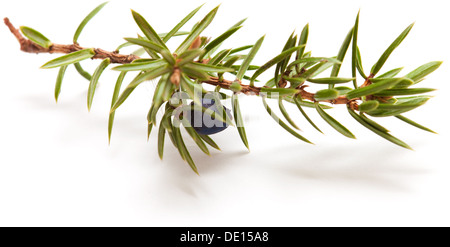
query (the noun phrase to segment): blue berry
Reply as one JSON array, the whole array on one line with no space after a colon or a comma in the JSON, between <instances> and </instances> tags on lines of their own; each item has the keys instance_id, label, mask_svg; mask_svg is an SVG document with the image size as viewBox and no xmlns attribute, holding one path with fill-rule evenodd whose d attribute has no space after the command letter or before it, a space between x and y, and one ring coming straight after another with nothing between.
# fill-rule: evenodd
<instances>
[{"instance_id":1,"label":"blue berry","mask_svg":"<svg viewBox=\"0 0 450 247\"><path fill-rule=\"evenodd\" d=\"M216 119L211 117L210 115L206 114L199 109L194 109L195 105L193 101L191 104L192 108L188 111L186 117L189 122L196 132L203 135L210 135L218 133L224 130L228 127L228 124ZM202 101L202 107L213 110L215 112L220 114L219 110L217 107L217 105L213 99L209 99L203 98ZM231 118L231 114L230 110L225 107L223 107L230 119Z\"/></svg>"}]
</instances>

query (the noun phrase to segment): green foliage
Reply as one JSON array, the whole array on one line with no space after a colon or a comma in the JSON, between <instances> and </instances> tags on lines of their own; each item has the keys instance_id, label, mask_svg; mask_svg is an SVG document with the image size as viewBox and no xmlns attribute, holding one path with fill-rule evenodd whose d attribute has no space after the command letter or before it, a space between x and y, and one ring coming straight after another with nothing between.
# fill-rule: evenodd
<instances>
[{"instance_id":1,"label":"green foliage","mask_svg":"<svg viewBox=\"0 0 450 247\"><path fill-rule=\"evenodd\" d=\"M104 2L98 6L87 15L80 24L77 29L74 35L73 39L73 43L77 43L80 35L87 23L103 8L108 2Z\"/></svg>"},{"instance_id":2,"label":"green foliage","mask_svg":"<svg viewBox=\"0 0 450 247\"><path fill-rule=\"evenodd\" d=\"M73 43L76 44L78 43L78 39L86 25L92 18L98 14L108 2L104 2L91 11L82 21L75 32L73 39ZM90 74L83 69L79 62L75 63L74 64L74 65L79 74L81 75L89 81L91 81L92 77Z\"/></svg>"},{"instance_id":3,"label":"green foliage","mask_svg":"<svg viewBox=\"0 0 450 247\"><path fill-rule=\"evenodd\" d=\"M276 115L268 105L266 101L264 96L260 97L262 98L263 104L268 114L283 128L288 132L299 139L307 143L314 144L291 128Z\"/></svg>"},{"instance_id":4,"label":"green foliage","mask_svg":"<svg viewBox=\"0 0 450 247\"><path fill-rule=\"evenodd\" d=\"M66 64L65 66L61 66L58 74L55 86L55 99L57 103L58 99L61 89L62 82L65 74L65 72L68 66Z\"/></svg>"},{"instance_id":5,"label":"green foliage","mask_svg":"<svg viewBox=\"0 0 450 247\"><path fill-rule=\"evenodd\" d=\"M339 91L338 91L334 89L324 89L317 91L315 94L314 99L317 101L333 100L336 99L339 95Z\"/></svg>"},{"instance_id":6,"label":"green foliage","mask_svg":"<svg viewBox=\"0 0 450 247\"><path fill-rule=\"evenodd\" d=\"M198 175L198 170L183 138L189 137L204 154L211 155L208 146L221 150L211 137L197 133L183 113L192 108L191 102L202 106L202 96L212 93L214 101L220 113L201 106L202 113L236 128L245 147L249 149L248 140L238 97L240 93L253 93L261 97L263 105L269 115L284 129L295 137L307 143L313 143L295 131L300 129L285 106L285 102L294 104L300 113L315 130L322 132L306 113L304 107L315 108L317 113L327 124L346 137L355 139L353 133L324 110L331 109L330 104L346 104L350 116L363 126L383 138L403 148L412 149L407 144L390 134L389 130L368 117L394 117L412 126L428 132L435 132L401 115L426 103L432 97L420 95L434 91L430 88L415 88L411 87L439 68L442 62L438 61L427 63L403 76L397 76L404 68L394 68L378 76L378 74L394 51L411 31L413 24L407 27L391 44L384 52L370 70L370 74L366 74L363 66L361 52L358 47L359 11L353 24L343 41L335 57L311 57L311 51L305 51L309 34L309 24L306 24L299 35L294 32L290 34L280 52L261 66L252 64L262 45L265 35L258 39L254 45L247 45L235 48L219 49L223 42L231 38L241 28L245 20L239 21L213 39L201 36L203 32L212 22L220 6L213 9L187 31L180 31L198 12L203 5L191 11L167 33L158 33L142 15L132 10L132 17L143 36L125 38L126 42L119 45L114 53L127 46L136 46L137 50L133 53L145 56L131 62L114 66L112 70L120 72L114 88L108 122L108 137L110 141L116 111L128 98L135 89L145 81L157 79L158 81L147 116L147 136L151 134L153 126L158 126L158 155L162 160L167 136L182 158ZM66 69L72 64L83 77L90 81L87 96L88 110L92 105L93 99L100 76L111 63L111 58L97 56L97 50L92 48L77 48L75 51L52 60L44 64L42 68L59 68L55 89L55 99L58 100ZM30 27L20 27L21 32L30 40L40 46L48 48L54 44L46 37ZM73 42L78 46L78 38L86 25L106 4L106 2L93 9L81 22L74 35ZM92 75L86 72L79 63L90 58L99 58L103 60ZM339 77L342 64L347 53L351 45L351 78ZM174 36L186 36L174 51L170 51L166 43ZM220 101L231 98L233 119L227 115ZM266 99L276 99L283 119L274 113ZM265 73L274 67L273 78L263 82L262 87L256 85ZM126 87L120 90L128 72L138 72ZM307 91L309 83L326 87L313 93ZM208 92L203 86L205 82L216 86L215 92ZM234 82L224 79L228 73L236 76ZM363 84L357 85L358 74L365 80ZM321 75L329 69L329 77ZM187 135L182 134L181 125L183 128ZM227 90L231 95L220 91ZM162 117L156 114L162 111ZM246 73L254 71L251 76Z\"/></svg>"},{"instance_id":7,"label":"green foliage","mask_svg":"<svg viewBox=\"0 0 450 247\"><path fill-rule=\"evenodd\" d=\"M354 88L357 88L356 69L357 71L357 51L358 47L357 43L359 24L360 12L358 12L356 19L355 24L353 28L352 39L352 62L351 66L352 70L352 77L354 78L353 83Z\"/></svg>"},{"instance_id":8,"label":"green foliage","mask_svg":"<svg viewBox=\"0 0 450 247\"><path fill-rule=\"evenodd\" d=\"M386 50L379 59L377 63L373 66L371 70L371 74L376 75L380 70L388 58L391 54L400 44L405 38L408 35L414 24L412 24L406 28Z\"/></svg>"},{"instance_id":9,"label":"green foliage","mask_svg":"<svg viewBox=\"0 0 450 247\"><path fill-rule=\"evenodd\" d=\"M370 80L374 83L368 86L356 89L351 91L347 93L347 98L352 99L375 94L382 91L386 89L388 89L405 80L409 80L406 78L389 78L387 79L374 79Z\"/></svg>"},{"instance_id":10,"label":"green foliage","mask_svg":"<svg viewBox=\"0 0 450 247\"><path fill-rule=\"evenodd\" d=\"M353 28L351 28L343 42L339 50L338 54L336 58L339 62L339 63L334 64L333 67L330 77L337 77L339 73L341 67L341 63L342 63L345 57L347 51L352 40L353 36ZM333 84L330 84L330 88L333 87Z\"/></svg>"},{"instance_id":11,"label":"green foliage","mask_svg":"<svg viewBox=\"0 0 450 247\"><path fill-rule=\"evenodd\" d=\"M90 81L92 77L92 75L84 70L79 62L75 63L74 64L74 65L78 73L87 80Z\"/></svg>"},{"instance_id":12,"label":"green foliage","mask_svg":"<svg viewBox=\"0 0 450 247\"><path fill-rule=\"evenodd\" d=\"M170 70L168 66L164 66L166 67L161 67L157 69L145 72L143 72L136 76L132 82L127 86L118 99L112 108L111 111L115 111L128 97L134 90L137 86L139 86L142 82L156 78L165 74L169 72Z\"/></svg>"},{"instance_id":13,"label":"green foliage","mask_svg":"<svg viewBox=\"0 0 450 247\"><path fill-rule=\"evenodd\" d=\"M256 55L260 48L264 40L265 36L262 36L255 44L252 48L240 67L240 68L236 76L236 79L240 81L243 79L245 73L250 65L251 62ZM253 85L254 80L251 80L250 85Z\"/></svg>"},{"instance_id":14,"label":"green foliage","mask_svg":"<svg viewBox=\"0 0 450 247\"><path fill-rule=\"evenodd\" d=\"M125 77L127 73L128 72L121 72L117 80L115 85L113 94L111 102L111 108L108 121L108 140L110 144L112 132L114 121L115 115L115 111L112 111L112 109L116 102L118 98L120 93L120 89Z\"/></svg>"},{"instance_id":15,"label":"green foliage","mask_svg":"<svg viewBox=\"0 0 450 247\"><path fill-rule=\"evenodd\" d=\"M295 47L291 48L290 48L284 51L280 54L269 61L258 69L253 75L251 79L251 82L254 82L257 77L271 67L276 64L283 61L289 56L293 53L304 47L304 45L303 45Z\"/></svg>"},{"instance_id":16,"label":"green foliage","mask_svg":"<svg viewBox=\"0 0 450 247\"><path fill-rule=\"evenodd\" d=\"M315 103L316 109L317 111L322 118L332 127L337 131L343 135L347 137L352 139L356 139L356 137L345 127L342 124L332 117L322 109L318 103L317 102Z\"/></svg>"},{"instance_id":17,"label":"green foliage","mask_svg":"<svg viewBox=\"0 0 450 247\"><path fill-rule=\"evenodd\" d=\"M205 48L204 50L204 54L208 54L210 52L214 49L218 47L218 46L232 35L242 27L243 26L239 26L232 28L227 31L215 39L210 42ZM202 60L203 57L202 56L200 60Z\"/></svg>"},{"instance_id":18,"label":"green foliage","mask_svg":"<svg viewBox=\"0 0 450 247\"><path fill-rule=\"evenodd\" d=\"M376 110L368 112L369 115L376 117L380 117L397 116L401 114L412 110L426 103L431 97L429 96L413 96L407 97L397 98L396 102L392 104L390 103L380 103Z\"/></svg>"},{"instance_id":19,"label":"green foliage","mask_svg":"<svg viewBox=\"0 0 450 247\"><path fill-rule=\"evenodd\" d=\"M231 100L232 100L232 107L234 118L238 131L239 134L243 143L246 147L248 150L249 148L248 140L247 138L245 129L244 125L244 121L243 121L241 112L238 98L237 94L234 93Z\"/></svg>"},{"instance_id":20,"label":"green foliage","mask_svg":"<svg viewBox=\"0 0 450 247\"><path fill-rule=\"evenodd\" d=\"M361 112L369 112L377 109L380 103L376 100L368 100L370 101L366 101L360 104L358 110Z\"/></svg>"},{"instance_id":21,"label":"green foliage","mask_svg":"<svg viewBox=\"0 0 450 247\"><path fill-rule=\"evenodd\" d=\"M45 48L49 48L52 44L52 43L49 39L39 32L29 27L23 26L21 26L20 29L24 36L35 43Z\"/></svg>"},{"instance_id":22,"label":"green foliage","mask_svg":"<svg viewBox=\"0 0 450 247\"><path fill-rule=\"evenodd\" d=\"M417 123L412 120L401 115L396 115L395 117L415 127L423 130L429 132L436 134L437 134L437 133L430 129L422 125Z\"/></svg>"},{"instance_id":23,"label":"green foliage","mask_svg":"<svg viewBox=\"0 0 450 247\"><path fill-rule=\"evenodd\" d=\"M48 62L41 66L41 68L45 69L56 68L62 66L73 64L93 57L96 53L95 53L94 49L90 48L91 49L85 49L78 51L59 57Z\"/></svg>"},{"instance_id":24,"label":"green foliage","mask_svg":"<svg viewBox=\"0 0 450 247\"><path fill-rule=\"evenodd\" d=\"M302 104L302 102L300 97L294 97L294 101L296 105L301 113L305 118L315 129L321 133L323 133L309 117L303 109L301 102Z\"/></svg>"},{"instance_id":25,"label":"green foliage","mask_svg":"<svg viewBox=\"0 0 450 247\"><path fill-rule=\"evenodd\" d=\"M175 36L182 27L198 12L203 5L201 5L192 11L185 17L166 35L164 35L163 40L164 42L168 42L171 37ZM186 33L189 34L190 34L190 32Z\"/></svg>"},{"instance_id":26,"label":"green foliage","mask_svg":"<svg viewBox=\"0 0 450 247\"><path fill-rule=\"evenodd\" d=\"M176 49L175 54L179 54L187 50L192 43L209 25L211 23L215 16L218 10L219 6L215 8L210 12L195 26L186 39L182 42L180 46Z\"/></svg>"},{"instance_id":27,"label":"green foliage","mask_svg":"<svg viewBox=\"0 0 450 247\"><path fill-rule=\"evenodd\" d=\"M155 31L141 15L133 10L132 9L132 14L134 19L136 23L147 38L151 41L157 45L162 47L162 49L167 49L166 45ZM133 43L132 41L128 40L128 41Z\"/></svg>"},{"instance_id":28,"label":"green foliage","mask_svg":"<svg viewBox=\"0 0 450 247\"><path fill-rule=\"evenodd\" d=\"M204 141L201 137L194 129L186 118L184 118L181 120L183 125L185 128L185 129L189 135L194 141L196 143L200 150L204 152L205 154L210 155L210 153Z\"/></svg>"},{"instance_id":29,"label":"green foliage","mask_svg":"<svg viewBox=\"0 0 450 247\"><path fill-rule=\"evenodd\" d=\"M362 61L360 52L359 47L357 47L356 54L356 68L361 76L362 77L365 79L367 79L367 77L365 73L364 72L362 65Z\"/></svg>"},{"instance_id":30,"label":"green foliage","mask_svg":"<svg viewBox=\"0 0 450 247\"><path fill-rule=\"evenodd\" d=\"M318 84L337 84L346 83L353 80L355 78L342 78L334 77L330 77L328 78L308 78L307 81L310 82Z\"/></svg>"},{"instance_id":31,"label":"green foliage","mask_svg":"<svg viewBox=\"0 0 450 247\"><path fill-rule=\"evenodd\" d=\"M304 45L304 47L298 50L296 55L296 59L302 58L304 54L305 49L307 42L309 34L309 24L306 24L303 29L300 35L298 46L300 46Z\"/></svg>"},{"instance_id":32,"label":"green foliage","mask_svg":"<svg viewBox=\"0 0 450 247\"><path fill-rule=\"evenodd\" d=\"M88 95L87 102L88 110L90 110L92 105L93 99L97 85L98 85L98 81L100 77L100 76L106 68L110 63L110 59L108 58L104 60L103 60L99 66L98 66L93 75L90 82L88 90Z\"/></svg>"},{"instance_id":33,"label":"green foliage","mask_svg":"<svg viewBox=\"0 0 450 247\"><path fill-rule=\"evenodd\" d=\"M384 128L384 127L380 128L379 125L374 122L370 121L363 115L359 115L355 112L349 108L348 109L348 110L351 116L362 125L371 131L383 138L391 142L404 148L411 149L412 151L412 148L408 145L402 141L395 137L389 134Z\"/></svg>"},{"instance_id":34,"label":"green foliage","mask_svg":"<svg viewBox=\"0 0 450 247\"><path fill-rule=\"evenodd\" d=\"M415 82L416 83L417 83L426 76L438 69L442 63L443 62L437 61L433 62L431 62L423 65L419 67L413 71L407 74L405 77L409 78Z\"/></svg>"},{"instance_id":35,"label":"green foliage","mask_svg":"<svg viewBox=\"0 0 450 247\"><path fill-rule=\"evenodd\" d=\"M167 65L167 62L163 59L150 59L148 60L140 60L142 61L136 60L132 62L134 63L120 65L113 68L112 69L114 70L127 72L130 71L144 71L151 70Z\"/></svg>"},{"instance_id":36,"label":"green foliage","mask_svg":"<svg viewBox=\"0 0 450 247\"><path fill-rule=\"evenodd\" d=\"M381 75L379 75L376 77L374 78L392 78L399 74L403 69L403 67L399 68L396 68L388 71Z\"/></svg>"}]
</instances>

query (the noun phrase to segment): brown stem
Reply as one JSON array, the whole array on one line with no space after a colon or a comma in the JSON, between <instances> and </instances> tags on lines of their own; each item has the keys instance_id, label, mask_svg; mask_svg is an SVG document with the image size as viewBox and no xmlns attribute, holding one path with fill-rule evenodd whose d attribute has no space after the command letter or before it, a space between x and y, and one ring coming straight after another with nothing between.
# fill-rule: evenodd
<instances>
[{"instance_id":1,"label":"brown stem","mask_svg":"<svg viewBox=\"0 0 450 247\"><path fill-rule=\"evenodd\" d=\"M8 18L4 18L4 22L6 26L10 29L11 33L15 36L18 41L20 45L20 49L24 52L31 53L61 53L66 54L85 49L77 44L65 45L57 44L53 44L47 48L40 46L30 40L23 37L19 30L14 27ZM93 59L103 59L110 58L111 63L115 63L124 64L130 63L134 60L139 59L139 57L134 55L127 55L119 54L115 52L109 52L98 48L94 49L96 54L93 57Z\"/></svg>"},{"instance_id":2,"label":"brown stem","mask_svg":"<svg viewBox=\"0 0 450 247\"><path fill-rule=\"evenodd\" d=\"M53 44L47 48L42 47L22 36L19 30L14 27L8 18L4 18L4 22L18 41L20 45L20 49L24 52L31 53L60 53L67 54L86 49L77 44L64 45L60 44ZM110 58L111 63L128 64L141 57L132 54L128 55L120 54L116 52L109 52L98 48L94 48L95 54L92 58L95 59L103 59ZM341 96L333 100L327 100L319 101L334 104L347 104L354 110L358 110L358 105L354 99L348 99L344 96ZM207 81L203 81L203 83L221 87L228 90L233 82L225 79L221 80L216 77L212 77ZM260 95L261 87L247 85L240 83L242 88L241 93L248 95ZM301 98L310 101L315 102L314 96L315 94L308 92L303 89L307 86L301 86L299 94ZM363 86L367 83L371 83L368 78Z\"/></svg>"}]
</instances>

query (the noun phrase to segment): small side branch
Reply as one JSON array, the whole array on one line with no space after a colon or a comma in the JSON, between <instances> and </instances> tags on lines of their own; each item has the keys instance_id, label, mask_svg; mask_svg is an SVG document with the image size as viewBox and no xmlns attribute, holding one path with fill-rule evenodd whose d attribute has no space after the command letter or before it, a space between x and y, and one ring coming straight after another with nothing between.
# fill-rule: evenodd
<instances>
[{"instance_id":1,"label":"small side branch","mask_svg":"<svg viewBox=\"0 0 450 247\"><path fill-rule=\"evenodd\" d=\"M54 44L47 48L42 47L38 45L30 40L23 37L19 30L15 28L8 18L4 18L4 22L11 32L16 38L20 44L20 48L23 52L32 53L58 53L67 54L81 50L86 49L77 44L64 45L60 44ZM103 59L110 58L111 63L126 64L130 63L135 60L140 58L135 55L127 55L119 54L114 52L110 52L97 48L95 49L95 53L93 59Z\"/></svg>"}]
</instances>

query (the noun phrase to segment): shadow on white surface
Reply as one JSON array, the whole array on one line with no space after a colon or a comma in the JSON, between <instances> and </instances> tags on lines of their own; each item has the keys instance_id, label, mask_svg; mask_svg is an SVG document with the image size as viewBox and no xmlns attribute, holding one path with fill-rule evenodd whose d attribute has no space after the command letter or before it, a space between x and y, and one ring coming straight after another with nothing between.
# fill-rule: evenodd
<instances>
[{"instance_id":1,"label":"shadow on white surface","mask_svg":"<svg viewBox=\"0 0 450 247\"><path fill-rule=\"evenodd\" d=\"M299 142L293 145L276 146L270 147L259 145L250 153L239 143L238 147L228 142L228 135L218 135L216 141L225 145L226 151L217 151L210 148L212 156L206 156L186 137L186 142L197 165L200 172L200 177L196 175L180 157L167 138L164 159L160 162L156 150L156 144L144 145L141 142L130 148L130 143L143 139L144 131L140 123L120 115L120 125L114 132L122 132L118 141L114 140L107 153L120 160L122 156L130 155L130 151L135 155L132 162L138 162L140 166L151 166L152 172L158 171L158 183L162 189L159 195L174 203L181 198L174 197L182 194L190 198L198 198L205 194L212 194L221 189L214 186L208 186L214 183L214 179L218 179L223 186L227 186L236 190L245 183L242 179L255 180L251 176L267 179L265 186L275 185L283 187L280 183L288 182L289 186L299 189L310 186L324 186L329 188L346 186L369 187L379 190L402 192L409 192L408 179L427 174L428 170L421 166L417 166L422 160L414 160L415 153L398 148L387 142L383 142L379 145L371 143L364 143L360 140L354 142L350 145L326 145L310 146ZM101 134L106 141L107 116L102 116L96 112L88 114L83 105L86 95L84 91L69 100L67 98L64 103L50 104L48 95L37 95L20 100L26 103L35 111L52 111L56 114L62 112L71 119L64 119L66 126L62 126L60 135L66 136L71 135L73 141L82 143L87 141L83 137ZM150 141L156 143L155 129ZM226 179L222 176L223 172L231 178ZM156 181L151 181L148 186L154 185ZM170 193L171 189L179 192ZM362 148L366 145L372 148ZM89 121L84 120L88 117Z\"/></svg>"},{"instance_id":2,"label":"shadow on white surface","mask_svg":"<svg viewBox=\"0 0 450 247\"><path fill-rule=\"evenodd\" d=\"M310 153L302 159L302 162L292 163L287 162L280 170L287 177L292 176L293 178L319 181L323 183L336 184L346 183L361 186L368 186L389 191L401 191L406 192L411 191L409 187L404 181L405 179L426 174L429 170L408 163L404 153L386 143L386 145L378 147L374 150L367 149L355 151L358 145L354 147L341 147L337 146L330 148L322 148L316 152ZM367 159L362 158L360 157L367 157ZM354 154L358 151L358 155Z\"/></svg>"}]
</instances>

